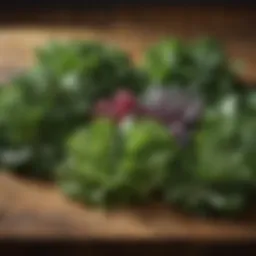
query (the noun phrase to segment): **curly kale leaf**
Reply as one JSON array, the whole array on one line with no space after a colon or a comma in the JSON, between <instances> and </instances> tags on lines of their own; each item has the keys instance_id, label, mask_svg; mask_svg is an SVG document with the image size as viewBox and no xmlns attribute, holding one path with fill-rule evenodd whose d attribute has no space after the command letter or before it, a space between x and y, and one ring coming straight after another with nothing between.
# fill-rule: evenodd
<instances>
[{"instance_id":1,"label":"curly kale leaf","mask_svg":"<svg viewBox=\"0 0 256 256\"><path fill-rule=\"evenodd\" d=\"M166 195L167 201L175 203L187 210L205 215L218 215L225 216L238 215L251 205L256 194L255 162L251 161L255 150L255 138L251 142L248 138L252 139L256 131L256 122L245 118L238 111L239 101L239 97L233 96L229 96L216 107L209 109L201 123L201 127L196 134L193 142L190 147L180 152L179 158L176 161L178 168L173 168L174 172L171 173L166 186Z\"/></svg>"},{"instance_id":2,"label":"curly kale leaf","mask_svg":"<svg viewBox=\"0 0 256 256\"><path fill-rule=\"evenodd\" d=\"M167 39L155 45L154 45L146 52L143 65L143 69L147 75L150 84L174 85L185 86L187 82L187 74L190 70L189 63L190 61L188 57L186 46L180 40L174 39Z\"/></svg>"},{"instance_id":3,"label":"curly kale leaf","mask_svg":"<svg viewBox=\"0 0 256 256\"><path fill-rule=\"evenodd\" d=\"M132 122L129 126L123 127L118 127L108 120L103 119L99 119L86 128L79 131L73 135L69 141L68 146L67 160L62 165L59 172L59 184L65 193L73 197L88 203L104 205L128 204L140 202L144 202L151 199L153 193L160 188L165 178L169 168L170 161L173 159L175 151L175 144L172 140L167 129L152 121L144 120Z\"/></svg>"},{"instance_id":4,"label":"curly kale leaf","mask_svg":"<svg viewBox=\"0 0 256 256\"><path fill-rule=\"evenodd\" d=\"M234 71L232 70L225 51L220 43L210 38L203 38L186 45L179 41L171 39L163 41L155 45L147 51L145 57L144 70L147 75L149 84L158 84L167 86L186 87L200 94L205 101L210 104L215 103L222 97L231 93L236 92L240 93L245 90Z\"/></svg>"},{"instance_id":5,"label":"curly kale leaf","mask_svg":"<svg viewBox=\"0 0 256 256\"><path fill-rule=\"evenodd\" d=\"M2 165L12 168L26 170L33 175L44 177L53 176L53 170L63 155L63 144L66 139L74 130L90 121L91 109L96 100L102 97L106 97L115 92L117 88L128 88L137 94L141 89L141 78L126 54L120 50L94 42L73 41L65 43L53 42L38 50L36 65L25 73L14 78L8 86L4 87L0 95L1 99L0 114L1 146L2 156L0 160Z\"/></svg>"},{"instance_id":6,"label":"curly kale leaf","mask_svg":"<svg viewBox=\"0 0 256 256\"><path fill-rule=\"evenodd\" d=\"M193 73L191 79L193 89L201 93L204 98L210 103L214 103L223 97L231 93L235 93L240 94L245 92L246 88L240 80L235 72L232 67L225 50L221 43L213 39L209 38L203 38L195 41L190 45L189 50L192 66L193 64Z\"/></svg>"},{"instance_id":7,"label":"curly kale leaf","mask_svg":"<svg viewBox=\"0 0 256 256\"><path fill-rule=\"evenodd\" d=\"M50 136L46 136L45 122L46 120L51 106L50 101L42 101L40 97L30 96L33 92L33 88L28 95L26 92L26 86L22 83L15 83L12 85L2 88L0 95L0 163L3 167L32 174L34 176L38 176L46 178L52 176L53 168L58 160L59 155L61 151L60 147L61 141L63 138L65 127L49 127Z\"/></svg>"},{"instance_id":8,"label":"curly kale leaf","mask_svg":"<svg viewBox=\"0 0 256 256\"><path fill-rule=\"evenodd\" d=\"M45 47L38 50L37 55L38 65L44 70L46 78L51 82L57 84L54 86L59 86L73 94L74 93L82 94L89 105L93 103L99 98L109 96L115 92L119 87L127 88L137 93L141 91L142 87L142 77L133 65L128 55L117 48L92 41L82 42L84 41L72 41L67 43L63 42L52 42Z\"/></svg>"},{"instance_id":9,"label":"curly kale leaf","mask_svg":"<svg viewBox=\"0 0 256 256\"><path fill-rule=\"evenodd\" d=\"M31 108L29 101L24 101L20 87L11 86L6 86L1 89L0 98L0 161L2 166L8 167L15 168L25 163L30 160L33 154L32 143L37 137L37 130L40 129L39 122L43 114L44 110L41 106L36 106Z\"/></svg>"}]
</instances>

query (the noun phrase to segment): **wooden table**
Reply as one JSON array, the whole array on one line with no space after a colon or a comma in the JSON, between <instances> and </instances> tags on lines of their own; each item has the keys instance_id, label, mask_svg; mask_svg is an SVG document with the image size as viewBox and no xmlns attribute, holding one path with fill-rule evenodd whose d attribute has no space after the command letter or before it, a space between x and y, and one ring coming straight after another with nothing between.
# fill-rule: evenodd
<instances>
[{"instance_id":1,"label":"wooden table","mask_svg":"<svg viewBox=\"0 0 256 256\"><path fill-rule=\"evenodd\" d=\"M49 40L58 38L59 39L93 39L105 41L117 45L130 52L136 61L140 60L145 48L162 38L169 36L177 36L185 39L189 39L196 36L209 35L215 36L226 46L231 58L241 60L246 64L242 74L247 78L256 80L256 36L255 29L256 21L255 10L241 7L234 8L214 7L208 8L204 7L153 7L144 5L144 7L116 8L82 11L70 11L66 10L62 11L36 11L24 12L18 11L6 12L0 9L0 67L7 69L11 67L23 68L31 64L34 59L34 48L43 44Z\"/></svg>"},{"instance_id":2,"label":"wooden table","mask_svg":"<svg viewBox=\"0 0 256 256\"><path fill-rule=\"evenodd\" d=\"M185 39L189 39L195 36L207 34L215 36L221 40L226 47L232 60L238 58L245 62L246 67L240 75L249 80L256 80L256 33L254 33L256 22L256 16L254 10L242 9L205 8L157 7L145 7L143 8L124 8L86 12L82 11L72 11L25 13L20 12L4 13L0 14L0 68L5 79L12 74L31 65L34 60L33 50L51 39L96 39L118 45L131 53L135 61L139 61L145 48L159 39L166 36L178 36ZM256 221L253 215L247 221L235 222L196 219L192 217L187 217L160 206L152 206L145 209L120 210L107 213L97 209L91 209L69 201L52 185L33 182L18 178L8 174L0 174L0 237L4 238L8 237L69 238L94 238L115 239L119 238L144 239L169 238L175 240L201 242L226 241L256 241Z\"/></svg>"}]
</instances>

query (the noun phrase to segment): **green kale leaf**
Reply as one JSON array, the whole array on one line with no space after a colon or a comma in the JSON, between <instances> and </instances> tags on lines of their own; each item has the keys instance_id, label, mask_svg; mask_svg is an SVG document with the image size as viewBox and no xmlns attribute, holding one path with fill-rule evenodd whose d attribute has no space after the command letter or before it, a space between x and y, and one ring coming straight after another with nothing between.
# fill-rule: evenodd
<instances>
[{"instance_id":1,"label":"green kale leaf","mask_svg":"<svg viewBox=\"0 0 256 256\"><path fill-rule=\"evenodd\" d=\"M156 192L162 185L169 169L170 162L174 158L176 149L175 143L172 139L167 129L155 122L147 120L133 121L121 126L117 126L110 121L105 119L98 119L92 123L89 127L83 129L74 134L68 142L67 157L66 161L61 165L59 173L59 184L63 191L70 196L88 203L107 206L121 204L143 203L152 199L152 193Z\"/></svg>"},{"instance_id":2,"label":"green kale leaf","mask_svg":"<svg viewBox=\"0 0 256 256\"><path fill-rule=\"evenodd\" d=\"M238 76L231 67L226 52L219 42L210 38L202 38L185 45L182 41L174 39L168 39L154 45L146 52L143 67L144 72L148 78L148 85L161 85L173 87L185 87L201 95L202 98L209 104L214 104L222 97L224 97L230 93L240 93L245 90Z\"/></svg>"},{"instance_id":3,"label":"green kale leaf","mask_svg":"<svg viewBox=\"0 0 256 256\"><path fill-rule=\"evenodd\" d=\"M246 208L251 206L256 194L255 163L252 159L255 152L255 140L256 124L255 120L246 118L239 113L239 98L235 95L231 95L219 102L219 106L208 109L201 123L201 128L197 131L193 141L189 147L181 152L176 164L176 169L171 173L166 186L166 195L167 201L177 204L187 210L204 215L236 216L243 212Z\"/></svg>"},{"instance_id":4,"label":"green kale leaf","mask_svg":"<svg viewBox=\"0 0 256 256\"><path fill-rule=\"evenodd\" d=\"M5 167L20 170L27 173L44 178L53 177L56 164L60 161L63 156L64 144L66 140L74 130L90 121L92 108L97 100L111 95L119 88L127 88L135 93L139 93L143 82L141 75L135 69L127 54L111 46L106 46L96 42L72 41L70 42L52 42L37 50L37 60L35 65L25 73L14 78L8 86L1 87L0 96L0 139L1 143L0 150L0 164Z\"/></svg>"}]
</instances>

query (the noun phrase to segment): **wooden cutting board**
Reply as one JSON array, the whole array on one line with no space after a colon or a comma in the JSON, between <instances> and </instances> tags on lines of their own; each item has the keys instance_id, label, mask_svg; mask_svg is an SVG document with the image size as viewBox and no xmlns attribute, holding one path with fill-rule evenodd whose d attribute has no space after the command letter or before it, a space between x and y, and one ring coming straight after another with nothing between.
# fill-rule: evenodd
<instances>
[{"instance_id":1,"label":"wooden cutting board","mask_svg":"<svg viewBox=\"0 0 256 256\"><path fill-rule=\"evenodd\" d=\"M71 201L64 197L58 189L52 185L25 180L9 174L0 174L0 237L16 236L25 237L71 238L75 237L116 239L123 238L146 239L171 237L177 239L196 241L231 241L238 240L256 239L256 218L249 216L246 220L233 222L232 221L208 220L185 216L165 207L157 205L134 209L121 209L107 212L100 209L90 208Z\"/></svg>"},{"instance_id":2,"label":"wooden cutting board","mask_svg":"<svg viewBox=\"0 0 256 256\"><path fill-rule=\"evenodd\" d=\"M57 12L53 13L40 11L35 13L14 12L10 13L2 13L0 19L0 60L1 80L8 80L8 77L32 65L34 58L34 49L51 39L97 39L118 45L131 53L135 61L139 60L146 47L162 37L172 35L188 38L204 34L210 34L219 38L227 48L232 59L239 58L247 64L241 74L245 79L256 80L256 34L252 32L256 24L256 17L253 11L244 9L236 9L226 10L222 8L202 8L158 7L148 8L122 8L96 12L74 11ZM0 237L4 238L8 237L89 238L96 238L115 239L119 238L148 239L167 237L189 241L228 241L256 239L256 214L248 217L245 221L223 221L199 219L178 214L172 210L156 205L141 209L122 209L110 212L105 212L99 209L92 209L70 201L63 196L54 185L30 181L16 177L4 172L0 177Z\"/></svg>"}]
</instances>

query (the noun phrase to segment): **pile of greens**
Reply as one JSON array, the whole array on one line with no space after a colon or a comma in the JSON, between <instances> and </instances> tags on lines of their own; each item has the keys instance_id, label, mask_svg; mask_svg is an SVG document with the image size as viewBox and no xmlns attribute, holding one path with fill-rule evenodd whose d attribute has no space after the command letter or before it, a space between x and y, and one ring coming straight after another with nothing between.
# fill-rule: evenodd
<instances>
[{"instance_id":1,"label":"pile of greens","mask_svg":"<svg viewBox=\"0 0 256 256\"><path fill-rule=\"evenodd\" d=\"M90 121L91 117L91 110L94 103L103 96L111 95L119 88L126 88L131 90L136 94L140 92L143 81L127 54L118 49L95 42L52 42L36 51L37 60L35 66L21 75L15 78L7 85L1 87L0 96L0 162L2 166L30 173L34 176L45 178L52 178L54 170L63 156L63 145L66 139L74 130Z\"/></svg>"},{"instance_id":2,"label":"pile of greens","mask_svg":"<svg viewBox=\"0 0 256 256\"><path fill-rule=\"evenodd\" d=\"M174 39L164 40L148 49L140 66L136 67L126 53L114 47L91 41L53 42L36 51L37 60L33 68L14 78L8 84L0 87L0 165L16 172L43 178L54 179L66 195L84 202L105 207L123 204L146 203L156 200L202 215L236 216L252 206L256 193L256 161L253 156L256 151L256 93L243 83L229 62L225 52L220 43L212 39L206 38L187 43Z\"/></svg>"}]
</instances>

